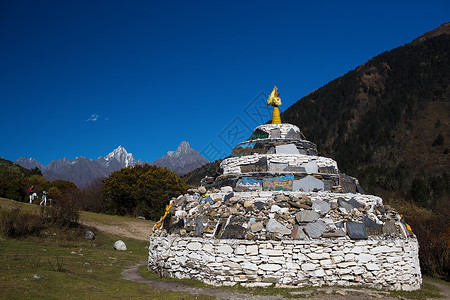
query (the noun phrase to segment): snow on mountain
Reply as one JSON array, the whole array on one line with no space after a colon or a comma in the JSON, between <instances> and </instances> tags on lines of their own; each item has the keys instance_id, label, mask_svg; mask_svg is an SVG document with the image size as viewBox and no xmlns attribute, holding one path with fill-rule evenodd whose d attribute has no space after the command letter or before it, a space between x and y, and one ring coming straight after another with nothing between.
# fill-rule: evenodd
<instances>
[{"instance_id":1,"label":"snow on mountain","mask_svg":"<svg viewBox=\"0 0 450 300\"><path fill-rule=\"evenodd\" d=\"M38 167L46 178L53 180L61 179L71 181L81 188L89 186L94 180L104 178L108 176L114 171L119 170L124 167L133 166L137 164L142 164L142 160L135 160L135 159L132 153L128 153L124 147L120 146L104 157L100 157L96 160L89 159L85 157L81 156L71 160L64 158L52 161L47 166L40 164L36 159L22 157L17 160L16 163L21 166L30 169Z\"/></svg>"},{"instance_id":2,"label":"snow on mountain","mask_svg":"<svg viewBox=\"0 0 450 300\"><path fill-rule=\"evenodd\" d=\"M114 159L118 161L119 163L125 167L132 166L136 165L136 161L133 155L133 154L127 152L125 148L121 146L119 146L119 147L107 155L108 156L103 157L105 161L109 162Z\"/></svg>"},{"instance_id":3,"label":"snow on mountain","mask_svg":"<svg viewBox=\"0 0 450 300\"><path fill-rule=\"evenodd\" d=\"M123 146L119 146L106 156L94 160L81 156L71 160L64 158L52 161L46 166L41 164L36 159L21 157L16 162L20 166L30 169L38 167L46 178L53 180L61 179L71 181L81 188L88 187L94 180L104 178L108 176L114 171L130 166L143 163L140 159L136 160L131 152L129 154ZM166 167L180 175L185 174L197 168L209 163L199 152L191 148L190 144L183 140L175 151L168 151L165 156L152 163L152 165Z\"/></svg>"}]
</instances>

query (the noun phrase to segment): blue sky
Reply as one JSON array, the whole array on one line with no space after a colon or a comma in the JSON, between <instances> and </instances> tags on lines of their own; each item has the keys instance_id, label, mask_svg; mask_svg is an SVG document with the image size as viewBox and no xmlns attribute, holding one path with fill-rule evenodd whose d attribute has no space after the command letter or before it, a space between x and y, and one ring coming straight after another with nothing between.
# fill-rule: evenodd
<instances>
[{"instance_id":1,"label":"blue sky","mask_svg":"<svg viewBox=\"0 0 450 300\"><path fill-rule=\"evenodd\" d=\"M264 107L264 97L277 84L283 104L279 109L284 110L307 94L381 53L402 45L450 20L450 1L421 1L157 1L0 1L0 99L1 103L0 134L0 157L15 161L21 156L34 158L44 164L56 159L83 156L94 159L107 154L120 145L144 161L153 161L185 140L209 159L217 159L221 154L229 154L234 143L250 135L250 130L269 119L270 114Z\"/></svg>"}]
</instances>

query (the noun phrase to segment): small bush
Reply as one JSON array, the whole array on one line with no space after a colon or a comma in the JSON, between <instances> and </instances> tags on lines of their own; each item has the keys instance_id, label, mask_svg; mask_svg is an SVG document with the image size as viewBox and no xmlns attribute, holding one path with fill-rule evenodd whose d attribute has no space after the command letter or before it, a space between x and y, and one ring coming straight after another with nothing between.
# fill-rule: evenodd
<instances>
[{"instance_id":1,"label":"small bush","mask_svg":"<svg viewBox=\"0 0 450 300\"><path fill-rule=\"evenodd\" d=\"M41 207L41 216L46 224L50 224L62 228L77 227L79 224L79 212L74 200L68 197L60 198L57 203L49 206L45 206Z\"/></svg>"},{"instance_id":2,"label":"small bush","mask_svg":"<svg viewBox=\"0 0 450 300\"><path fill-rule=\"evenodd\" d=\"M20 207L9 210L4 210L0 216L0 231L5 237L10 238L14 238L21 237L32 234L37 233L43 228L43 220L41 216L24 213L20 213Z\"/></svg>"}]
</instances>

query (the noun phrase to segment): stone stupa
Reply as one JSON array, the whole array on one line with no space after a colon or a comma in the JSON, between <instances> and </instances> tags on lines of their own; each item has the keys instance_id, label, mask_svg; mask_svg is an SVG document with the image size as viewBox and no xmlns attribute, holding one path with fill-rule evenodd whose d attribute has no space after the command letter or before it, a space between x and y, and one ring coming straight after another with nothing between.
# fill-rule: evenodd
<instances>
[{"instance_id":1,"label":"stone stupa","mask_svg":"<svg viewBox=\"0 0 450 300\"><path fill-rule=\"evenodd\" d=\"M223 160L220 167L224 171L219 177L202 179L202 186L172 200L164 215L154 229L149 248L149 269L171 277L196 279L214 285L268 286L272 284L285 287L336 285L344 286L355 285L396 290L410 290L419 289L422 281L419 264L417 239L400 214L390 207L382 204L382 199L376 196L364 194L356 179L340 173L336 162L329 158L319 156L316 145L305 139L297 126L281 123L278 108L281 102L275 86L267 102L274 106L273 123L257 126L249 139L237 145L233 150L230 157Z\"/></svg>"}]
</instances>

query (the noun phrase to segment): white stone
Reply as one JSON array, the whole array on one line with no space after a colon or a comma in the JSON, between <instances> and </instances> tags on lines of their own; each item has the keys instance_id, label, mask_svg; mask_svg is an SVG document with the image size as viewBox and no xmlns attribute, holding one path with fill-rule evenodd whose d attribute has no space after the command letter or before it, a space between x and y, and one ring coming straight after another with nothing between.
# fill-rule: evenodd
<instances>
[{"instance_id":1,"label":"white stone","mask_svg":"<svg viewBox=\"0 0 450 300\"><path fill-rule=\"evenodd\" d=\"M301 265L301 269L304 271L311 271L316 269L318 267L316 266L318 265L309 263L305 263Z\"/></svg>"},{"instance_id":2,"label":"white stone","mask_svg":"<svg viewBox=\"0 0 450 300\"><path fill-rule=\"evenodd\" d=\"M207 253L212 253L214 248L213 248L212 244L207 243L202 246L203 251L205 251Z\"/></svg>"},{"instance_id":3,"label":"white stone","mask_svg":"<svg viewBox=\"0 0 450 300\"><path fill-rule=\"evenodd\" d=\"M233 248L231 246L224 244L226 245L222 245L217 248L217 252L220 253L229 254L233 253Z\"/></svg>"},{"instance_id":4,"label":"white stone","mask_svg":"<svg viewBox=\"0 0 450 300\"><path fill-rule=\"evenodd\" d=\"M376 264L372 263L368 263L365 265L368 270L371 271L376 271L380 270L379 266Z\"/></svg>"},{"instance_id":5,"label":"white stone","mask_svg":"<svg viewBox=\"0 0 450 300\"><path fill-rule=\"evenodd\" d=\"M384 253L388 253L392 251L390 247L386 246L377 246L379 247L375 247L370 250L371 253L373 254Z\"/></svg>"},{"instance_id":6,"label":"white stone","mask_svg":"<svg viewBox=\"0 0 450 300\"><path fill-rule=\"evenodd\" d=\"M249 255L258 255L258 246L256 245L249 245L248 247L247 245L246 253Z\"/></svg>"},{"instance_id":7,"label":"white stone","mask_svg":"<svg viewBox=\"0 0 450 300\"><path fill-rule=\"evenodd\" d=\"M315 274L313 275L317 277L321 277L325 276L325 273L323 269L319 269L317 270L312 274Z\"/></svg>"},{"instance_id":8,"label":"white stone","mask_svg":"<svg viewBox=\"0 0 450 300\"><path fill-rule=\"evenodd\" d=\"M351 253L347 254L346 254L344 258L345 258L345 261L354 261L355 255Z\"/></svg>"},{"instance_id":9,"label":"white stone","mask_svg":"<svg viewBox=\"0 0 450 300\"><path fill-rule=\"evenodd\" d=\"M265 271L277 271L281 269L281 265L277 264L262 264L258 267L261 269Z\"/></svg>"},{"instance_id":10,"label":"white stone","mask_svg":"<svg viewBox=\"0 0 450 300\"><path fill-rule=\"evenodd\" d=\"M244 269L251 270L255 271L258 270L258 265L253 263L247 262L245 262L241 264L242 268Z\"/></svg>"},{"instance_id":11,"label":"white stone","mask_svg":"<svg viewBox=\"0 0 450 300\"><path fill-rule=\"evenodd\" d=\"M312 252L314 253L309 253L305 255L311 259L315 259L313 260L319 259L317 260L324 259L328 259L330 258L330 254L328 253L320 253Z\"/></svg>"},{"instance_id":12,"label":"white stone","mask_svg":"<svg viewBox=\"0 0 450 300\"><path fill-rule=\"evenodd\" d=\"M249 283L242 283L241 286L250 288L251 287L268 287L273 284L269 282L253 282Z\"/></svg>"},{"instance_id":13,"label":"white stone","mask_svg":"<svg viewBox=\"0 0 450 300\"><path fill-rule=\"evenodd\" d=\"M198 242L192 242L188 243L186 247L187 247L187 249L195 251L200 250L202 248L202 244Z\"/></svg>"},{"instance_id":14,"label":"white stone","mask_svg":"<svg viewBox=\"0 0 450 300\"><path fill-rule=\"evenodd\" d=\"M363 251L361 247L357 246L353 248L350 252L358 254L363 252L361 251Z\"/></svg>"},{"instance_id":15,"label":"white stone","mask_svg":"<svg viewBox=\"0 0 450 300\"><path fill-rule=\"evenodd\" d=\"M115 250L126 251L127 249L126 244L121 240L119 240L115 242L114 246L113 246Z\"/></svg>"},{"instance_id":16,"label":"white stone","mask_svg":"<svg viewBox=\"0 0 450 300\"><path fill-rule=\"evenodd\" d=\"M233 188L230 186L223 186L222 188L221 186L220 192L223 193L228 193L233 192Z\"/></svg>"},{"instance_id":17,"label":"white stone","mask_svg":"<svg viewBox=\"0 0 450 300\"><path fill-rule=\"evenodd\" d=\"M246 246L244 245L240 245L236 248L235 253L237 255L242 255L246 253Z\"/></svg>"},{"instance_id":18,"label":"white stone","mask_svg":"<svg viewBox=\"0 0 450 300\"><path fill-rule=\"evenodd\" d=\"M369 254L361 253L358 257L358 259L357 259L359 263L365 263L376 260L376 256Z\"/></svg>"},{"instance_id":19,"label":"white stone","mask_svg":"<svg viewBox=\"0 0 450 300\"><path fill-rule=\"evenodd\" d=\"M276 213L280 211L281 209L282 208L275 204L271 206L271 208L270 212L272 213Z\"/></svg>"}]
</instances>

